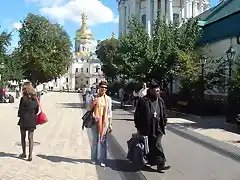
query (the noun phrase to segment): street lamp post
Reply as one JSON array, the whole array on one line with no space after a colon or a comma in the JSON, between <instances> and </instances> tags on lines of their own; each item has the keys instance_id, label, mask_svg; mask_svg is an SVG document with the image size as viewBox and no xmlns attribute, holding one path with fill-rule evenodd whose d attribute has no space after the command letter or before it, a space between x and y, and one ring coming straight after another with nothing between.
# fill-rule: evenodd
<instances>
[{"instance_id":1,"label":"street lamp post","mask_svg":"<svg viewBox=\"0 0 240 180\"><path fill-rule=\"evenodd\" d=\"M226 51L228 64L229 68L228 75L229 76L228 79L228 96L227 101L228 113L227 122L231 122L235 117L235 112L233 112L232 106L234 106L236 105L233 105L231 99L232 99L231 94L231 89L232 85L231 87L232 75L232 69L233 61L235 57L236 52L235 51L232 46L232 44L229 49Z\"/></svg>"},{"instance_id":2,"label":"street lamp post","mask_svg":"<svg viewBox=\"0 0 240 180\"><path fill-rule=\"evenodd\" d=\"M0 65L0 103L4 102L3 101L3 93L2 80L1 76L2 74L1 75L2 71L3 67L4 69L4 65L3 61Z\"/></svg>"},{"instance_id":3,"label":"street lamp post","mask_svg":"<svg viewBox=\"0 0 240 180\"><path fill-rule=\"evenodd\" d=\"M3 61L0 65L0 71L1 69L0 74L0 84L2 81L2 73L1 75L3 68L4 70L4 65Z\"/></svg>"},{"instance_id":4,"label":"street lamp post","mask_svg":"<svg viewBox=\"0 0 240 180\"><path fill-rule=\"evenodd\" d=\"M232 44L229 49L226 51L227 57L229 68L229 84L232 78L232 64L235 57L236 52L235 51L232 46Z\"/></svg>"},{"instance_id":5,"label":"street lamp post","mask_svg":"<svg viewBox=\"0 0 240 180\"><path fill-rule=\"evenodd\" d=\"M204 104L204 94L205 90L204 75L204 68L206 63L206 59L207 58L203 57L201 59L200 57L201 72L201 104L202 108L200 109L202 109L202 113L204 113L204 108L203 110Z\"/></svg>"}]
</instances>

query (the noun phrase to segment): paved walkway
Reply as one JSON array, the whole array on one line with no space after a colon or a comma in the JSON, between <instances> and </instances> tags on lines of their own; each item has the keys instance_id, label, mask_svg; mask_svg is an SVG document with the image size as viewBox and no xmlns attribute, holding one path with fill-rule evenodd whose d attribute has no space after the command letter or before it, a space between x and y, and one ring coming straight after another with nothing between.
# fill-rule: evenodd
<instances>
[{"instance_id":1,"label":"paved walkway","mask_svg":"<svg viewBox=\"0 0 240 180\"><path fill-rule=\"evenodd\" d=\"M207 147L197 144L187 139L181 137L167 130L167 135L163 137L163 146L167 159L167 163L172 167L163 174L154 172L154 170L150 171L142 171L142 173L146 178L148 180L153 180L157 179L162 180L239 180L240 174L239 168L240 166L239 162L237 162L218 153L213 151ZM130 113L121 109L116 108L113 113L114 118L113 123L113 136L118 142L126 155L127 152L127 146L126 141L130 139L132 133L136 132L133 121L133 115Z\"/></svg>"},{"instance_id":2,"label":"paved walkway","mask_svg":"<svg viewBox=\"0 0 240 180\"><path fill-rule=\"evenodd\" d=\"M237 127L233 125L227 124L225 123L225 119L221 117L206 117L202 118L202 117L193 116L187 117L188 116L180 118L179 116L178 118L174 117L168 118L168 123L171 124L189 129L201 134L212 138L221 141L231 144L237 147L240 147L240 135L237 131Z\"/></svg>"},{"instance_id":3,"label":"paved walkway","mask_svg":"<svg viewBox=\"0 0 240 180\"><path fill-rule=\"evenodd\" d=\"M78 94L70 93L55 93L51 92L43 95L42 102L43 107L49 119L48 123L37 128L34 135L35 144L34 149L33 161L29 162L16 158L17 155L21 153L21 146L18 145L20 140L19 127L16 125L18 120L16 116L18 108L19 99L13 104L0 104L0 124L1 122L0 131L0 180L73 180L94 180L98 179L96 167L89 162L90 153L90 149L87 131L81 131L81 123L80 119L83 111L78 107L80 106Z\"/></svg>"},{"instance_id":4,"label":"paved walkway","mask_svg":"<svg viewBox=\"0 0 240 180\"><path fill-rule=\"evenodd\" d=\"M175 112L169 112L168 124L173 124L173 125L188 129L206 136L210 137L219 141L222 141L240 148L240 133L238 132L237 131L237 127L234 125L226 124L225 122L225 118L223 117L203 117L192 115L178 115L177 116ZM118 104L120 103L117 101L113 101Z\"/></svg>"}]
</instances>

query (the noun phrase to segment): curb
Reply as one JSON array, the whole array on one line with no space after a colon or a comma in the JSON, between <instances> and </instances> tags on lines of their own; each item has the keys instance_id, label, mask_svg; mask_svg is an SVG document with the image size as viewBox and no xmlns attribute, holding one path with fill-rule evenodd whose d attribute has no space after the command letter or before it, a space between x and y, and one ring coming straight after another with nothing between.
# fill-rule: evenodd
<instances>
[{"instance_id":1,"label":"curb","mask_svg":"<svg viewBox=\"0 0 240 180\"><path fill-rule=\"evenodd\" d=\"M240 148L233 146L235 145L228 144L224 142L220 141L193 131L186 128L171 124L168 124L166 128L171 132L182 137L198 144L204 147L222 155L231 159L239 163L240 163ZM132 114L133 112L126 111ZM196 116L196 117L201 118L203 117ZM180 114L184 114L185 113L178 113ZM189 117L188 114L185 114L186 115ZM195 115L191 116L194 117Z\"/></svg>"},{"instance_id":2,"label":"curb","mask_svg":"<svg viewBox=\"0 0 240 180\"><path fill-rule=\"evenodd\" d=\"M178 125L176 125L171 124L167 125L167 130L171 131L171 132L191 141L196 143L216 152L237 162L240 163L240 148L233 146L235 145L228 144L224 142L216 140L210 137L197 133L186 128L177 126Z\"/></svg>"}]
</instances>

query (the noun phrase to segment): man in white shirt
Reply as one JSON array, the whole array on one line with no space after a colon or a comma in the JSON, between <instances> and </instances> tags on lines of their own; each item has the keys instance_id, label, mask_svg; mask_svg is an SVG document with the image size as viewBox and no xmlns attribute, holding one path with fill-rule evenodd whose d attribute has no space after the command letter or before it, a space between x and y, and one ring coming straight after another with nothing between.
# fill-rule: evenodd
<instances>
[{"instance_id":1,"label":"man in white shirt","mask_svg":"<svg viewBox=\"0 0 240 180\"><path fill-rule=\"evenodd\" d=\"M146 83L143 83L142 89L139 91L139 97L141 98L147 95L147 91L148 89Z\"/></svg>"},{"instance_id":2,"label":"man in white shirt","mask_svg":"<svg viewBox=\"0 0 240 180\"><path fill-rule=\"evenodd\" d=\"M38 100L40 101L41 96L43 89L42 84L38 83L36 87L36 92Z\"/></svg>"}]
</instances>

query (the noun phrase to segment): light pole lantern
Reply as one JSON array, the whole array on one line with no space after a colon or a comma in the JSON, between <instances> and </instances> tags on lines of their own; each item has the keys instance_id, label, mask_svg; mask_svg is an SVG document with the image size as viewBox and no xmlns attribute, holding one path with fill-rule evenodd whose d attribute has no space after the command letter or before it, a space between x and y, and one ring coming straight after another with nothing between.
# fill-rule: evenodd
<instances>
[{"instance_id":1,"label":"light pole lantern","mask_svg":"<svg viewBox=\"0 0 240 180\"><path fill-rule=\"evenodd\" d=\"M227 119L226 117L227 122L231 122L234 118L235 120L235 113L231 110L233 110L233 107L231 106L236 106L232 102L233 98L232 100L231 86L232 72L233 59L234 60L236 52L235 51L232 46L231 44L230 47L226 52L227 58L229 68L228 77L229 75L228 79L229 83L228 81L228 101L227 99L228 103L227 102L228 106L228 110Z\"/></svg>"},{"instance_id":2,"label":"light pole lantern","mask_svg":"<svg viewBox=\"0 0 240 180\"><path fill-rule=\"evenodd\" d=\"M233 62L232 61L234 60L236 52L233 48L232 45L231 45L229 49L226 51L227 57L229 68L229 82L231 80L232 76L232 64Z\"/></svg>"}]
</instances>

